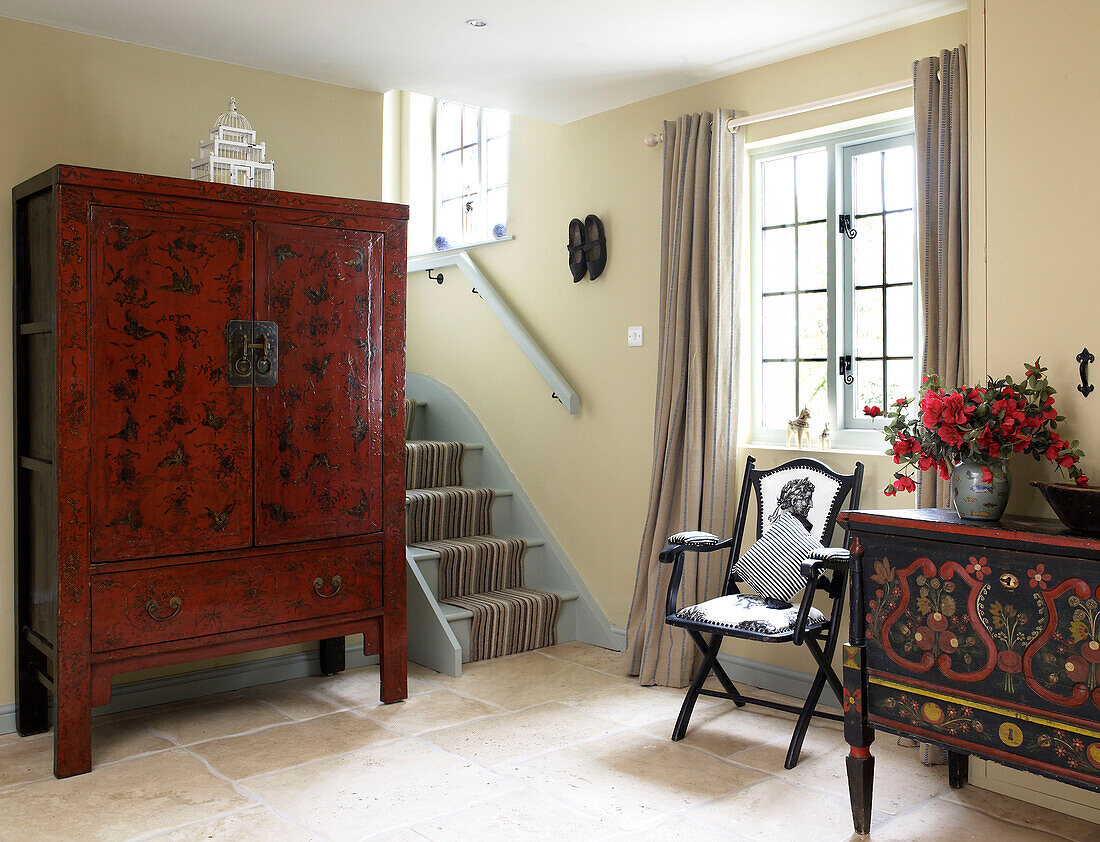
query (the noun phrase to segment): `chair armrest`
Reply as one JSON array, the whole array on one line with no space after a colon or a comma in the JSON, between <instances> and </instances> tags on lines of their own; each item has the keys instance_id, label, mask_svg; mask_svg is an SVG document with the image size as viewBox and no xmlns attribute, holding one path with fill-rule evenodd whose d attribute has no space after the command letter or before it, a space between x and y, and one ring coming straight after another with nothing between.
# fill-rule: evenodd
<instances>
[{"instance_id":1,"label":"chair armrest","mask_svg":"<svg viewBox=\"0 0 1100 842\"><path fill-rule=\"evenodd\" d=\"M838 548L825 548L813 551L801 565L801 574L810 581L814 581L823 569L836 570L848 568L850 555L849 549L837 547Z\"/></svg>"},{"instance_id":2,"label":"chair armrest","mask_svg":"<svg viewBox=\"0 0 1100 842\"><path fill-rule=\"evenodd\" d=\"M673 564L669 579L666 597L666 617L675 615L677 610L677 594L683 573L684 553L689 552L705 553L728 548L733 545L733 538L721 540L709 533L679 533L675 538L685 535L708 536L704 539L690 542L669 542L659 554L659 564Z\"/></svg>"},{"instance_id":3,"label":"chair armrest","mask_svg":"<svg viewBox=\"0 0 1100 842\"><path fill-rule=\"evenodd\" d=\"M801 573L807 582L799 607L794 629L792 642L796 645L802 645L804 641L805 629L808 617L817 589L819 578L823 570L842 572L848 569L850 554L846 548L823 548L812 552L801 564Z\"/></svg>"},{"instance_id":4,"label":"chair armrest","mask_svg":"<svg viewBox=\"0 0 1100 842\"><path fill-rule=\"evenodd\" d=\"M699 531L675 533L668 540L668 544L661 555L661 561L666 562L665 554L669 549L676 548L685 552L710 552L731 547L733 543L733 538L719 539L715 534Z\"/></svg>"}]
</instances>

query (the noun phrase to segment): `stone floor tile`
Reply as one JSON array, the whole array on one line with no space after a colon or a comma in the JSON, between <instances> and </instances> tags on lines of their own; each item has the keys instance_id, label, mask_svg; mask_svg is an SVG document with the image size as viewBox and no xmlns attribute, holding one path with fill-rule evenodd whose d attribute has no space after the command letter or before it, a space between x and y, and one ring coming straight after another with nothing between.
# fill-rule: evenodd
<instances>
[{"instance_id":1,"label":"stone floor tile","mask_svg":"<svg viewBox=\"0 0 1100 842\"><path fill-rule=\"evenodd\" d=\"M613 837L616 842L670 842L670 840L690 840L697 842L752 842L752 838L733 833L727 828L704 823L686 814L679 814L663 821L653 827L638 831L632 831Z\"/></svg>"},{"instance_id":2,"label":"stone floor tile","mask_svg":"<svg viewBox=\"0 0 1100 842\"><path fill-rule=\"evenodd\" d=\"M677 716L683 703L684 691L656 686L642 686L630 680L577 697L566 698L561 701L583 712L629 726L640 726ZM716 705L716 700L700 696L695 709L700 712Z\"/></svg>"},{"instance_id":3,"label":"stone floor tile","mask_svg":"<svg viewBox=\"0 0 1100 842\"><path fill-rule=\"evenodd\" d=\"M0 814L3 818L3 838L39 842L91 842L95 840L114 842L177 827L186 823L243 808L254 802L235 791L230 783L212 774L200 761L181 750L175 749L99 767L89 773L59 780L53 778L0 791Z\"/></svg>"},{"instance_id":4,"label":"stone floor tile","mask_svg":"<svg viewBox=\"0 0 1100 842\"><path fill-rule=\"evenodd\" d=\"M516 710L536 704L555 701L604 688L621 685L623 680L572 663L533 652L496 661L485 661L463 665L463 675L457 678L436 674L432 682L461 695L487 702L511 710Z\"/></svg>"},{"instance_id":5,"label":"stone floor tile","mask_svg":"<svg viewBox=\"0 0 1100 842\"><path fill-rule=\"evenodd\" d=\"M481 803L464 810L417 824L412 829L435 842L468 842L472 840L504 840L519 842L523 840L544 840L551 836L576 842L607 839L617 829L605 821L572 810L533 793L524 791L511 793Z\"/></svg>"},{"instance_id":6,"label":"stone floor tile","mask_svg":"<svg viewBox=\"0 0 1100 842\"><path fill-rule=\"evenodd\" d=\"M845 758L849 750L841 732L816 727L816 722L807 733L798 764L793 770L783 769L787 744L774 743L735 754L731 759L738 763L768 772L790 782L825 791L847 799L848 793ZM871 753L876 757L873 802L875 809L894 815L949 789L946 766L925 766L920 762L918 749L899 747L888 734L873 744Z\"/></svg>"},{"instance_id":7,"label":"stone floor tile","mask_svg":"<svg viewBox=\"0 0 1100 842\"><path fill-rule=\"evenodd\" d=\"M102 721L92 720L92 758L94 766L171 748L172 743L152 733L143 721L131 719Z\"/></svg>"},{"instance_id":8,"label":"stone floor tile","mask_svg":"<svg viewBox=\"0 0 1100 842\"><path fill-rule=\"evenodd\" d=\"M574 745L515 764L500 766L497 770L523 781L535 789L591 815L609 820L623 830L636 830L654 824L666 816L739 789L764 777L763 773L728 763L691 748L659 739L638 731L626 731L598 740Z\"/></svg>"},{"instance_id":9,"label":"stone floor tile","mask_svg":"<svg viewBox=\"0 0 1100 842\"><path fill-rule=\"evenodd\" d=\"M275 771L397 739L400 734L382 727L375 722L350 712L339 712L305 721L277 725L244 735L217 739L191 745L188 750L206 760L219 772L234 780Z\"/></svg>"},{"instance_id":10,"label":"stone floor tile","mask_svg":"<svg viewBox=\"0 0 1100 842\"><path fill-rule=\"evenodd\" d=\"M140 721L131 719L112 719L105 721L95 719L92 726L92 758L94 767L143 754L171 748L171 743L155 735ZM52 732L17 739L0 746L0 788L53 776L54 736Z\"/></svg>"},{"instance_id":11,"label":"stone floor tile","mask_svg":"<svg viewBox=\"0 0 1100 842\"><path fill-rule=\"evenodd\" d=\"M542 654L569 661L618 677L627 677L627 658L624 652L606 649L577 641L564 643L538 650Z\"/></svg>"},{"instance_id":12,"label":"stone floor tile","mask_svg":"<svg viewBox=\"0 0 1100 842\"><path fill-rule=\"evenodd\" d=\"M53 762L54 736L52 732L19 738L0 745L0 788L52 776Z\"/></svg>"},{"instance_id":13,"label":"stone floor tile","mask_svg":"<svg viewBox=\"0 0 1100 842\"><path fill-rule=\"evenodd\" d=\"M424 842L426 837L410 829L405 829L397 831L386 831L380 834L368 837L369 842Z\"/></svg>"},{"instance_id":14,"label":"stone floor tile","mask_svg":"<svg viewBox=\"0 0 1100 842\"><path fill-rule=\"evenodd\" d=\"M729 796L689 811L690 817L727 830L731 834L759 842L789 842L793 840L814 840L818 842L845 839L852 831L852 819L848 799L806 789L772 777Z\"/></svg>"},{"instance_id":15,"label":"stone floor tile","mask_svg":"<svg viewBox=\"0 0 1100 842\"><path fill-rule=\"evenodd\" d=\"M251 842L315 842L319 837L293 825L266 808L261 806L229 815L194 823L170 832L152 837L155 842Z\"/></svg>"},{"instance_id":16,"label":"stone floor tile","mask_svg":"<svg viewBox=\"0 0 1100 842\"><path fill-rule=\"evenodd\" d=\"M973 786L965 786L959 790L947 789L939 797L943 799L1009 822L1041 830L1075 842L1084 842L1094 835L1100 836L1100 825L1053 810L1029 803ZM1096 800L1100 804L1100 795Z\"/></svg>"},{"instance_id":17,"label":"stone floor tile","mask_svg":"<svg viewBox=\"0 0 1100 842\"><path fill-rule=\"evenodd\" d=\"M362 714L377 722L410 734L416 734L469 722L486 716L502 713L501 708L461 696L446 690L436 690L430 693L410 697L403 702L386 705L378 704L357 710Z\"/></svg>"},{"instance_id":18,"label":"stone floor tile","mask_svg":"<svg viewBox=\"0 0 1100 842\"><path fill-rule=\"evenodd\" d=\"M420 737L456 754L490 767L509 760L516 760L574 743L603 736L618 728L615 724L588 715L559 703L547 703L522 710L424 734Z\"/></svg>"},{"instance_id":19,"label":"stone floor tile","mask_svg":"<svg viewBox=\"0 0 1100 842\"><path fill-rule=\"evenodd\" d=\"M729 757L740 751L770 743L782 744L784 751L792 735L795 723L794 719L784 714L764 708L746 706L739 709L729 702L720 702L707 708L695 709L682 742L721 757ZM670 739L676 720L672 718L646 725L644 730L657 736Z\"/></svg>"},{"instance_id":20,"label":"stone floor tile","mask_svg":"<svg viewBox=\"0 0 1100 842\"><path fill-rule=\"evenodd\" d=\"M380 674L378 666L368 666L342 672L332 676L323 677L318 680L317 692L331 699L341 709L350 709L380 703ZM409 697L436 689L410 676L407 682Z\"/></svg>"},{"instance_id":21,"label":"stone floor tile","mask_svg":"<svg viewBox=\"0 0 1100 842\"><path fill-rule=\"evenodd\" d=\"M309 677L267 684L245 689L243 693L255 700L273 707L286 716L296 720L303 720L359 706L355 704L345 704L325 691L324 683L329 677Z\"/></svg>"},{"instance_id":22,"label":"stone floor tile","mask_svg":"<svg viewBox=\"0 0 1100 842\"><path fill-rule=\"evenodd\" d=\"M337 842L349 842L428 820L518 788L518 784L415 739L405 739L357 752L310 763L284 771L249 779L243 786L260 796L267 804L305 826Z\"/></svg>"},{"instance_id":23,"label":"stone floor tile","mask_svg":"<svg viewBox=\"0 0 1100 842\"><path fill-rule=\"evenodd\" d=\"M850 835L852 839L867 842L939 842L949 839L953 842L988 842L992 840L1010 840L1014 842L1061 842L1059 837L1035 828L1029 828L1003 821L980 812L940 799L932 799L916 809L885 821L872 820L871 833L865 836Z\"/></svg>"},{"instance_id":24,"label":"stone floor tile","mask_svg":"<svg viewBox=\"0 0 1100 842\"><path fill-rule=\"evenodd\" d=\"M205 700L201 703L173 708L142 717L142 721L146 723L158 733L182 745L238 734L279 723L290 722L290 718L242 693L228 693Z\"/></svg>"}]
</instances>

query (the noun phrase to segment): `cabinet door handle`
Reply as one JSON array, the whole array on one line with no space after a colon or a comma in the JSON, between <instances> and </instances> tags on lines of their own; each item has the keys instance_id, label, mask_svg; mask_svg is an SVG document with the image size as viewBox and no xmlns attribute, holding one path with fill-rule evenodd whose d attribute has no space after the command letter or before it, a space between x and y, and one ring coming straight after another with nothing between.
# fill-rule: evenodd
<instances>
[{"instance_id":1,"label":"cabinet door handle","mask_svg":"<svg viewBox=\"0 0 1100 842\"><path fill-rule=\"evenodd\" d=\"M155 599L150 599L146 604L146 609L149 616L155 620L163 622L170 620L180 612L183 602L182 598L173 595L168 601L169 613L162 615L158 614L161 610L159 601Z\"/></svg>"},{"instance_id":2,"label":"cabinet door handle","mask_svg":"<svg viewBox=\"0 0 1100 842\"><path fill-rule=\"evenodd\" d=\"M227 324L225 333L227 360L227 378L230 385L244 387L259 387L276 385L278 378L278 326L273 322L232 320Z\"/></svg>"},{"instance_id":3,"label":"cabinet door handle","mask_svg":"<svg viewBox=\"0 0 1100 842\"><path fill-rule=\"evenodd\" d=\"M318 596L325 599L334 597L339 593L342 585L342 576L336 575L331 578L331 585L332 589L330 593L324 593L324 582L323 577L318 576L313 582L313 589Z\"/></svg>"}]
</instances>

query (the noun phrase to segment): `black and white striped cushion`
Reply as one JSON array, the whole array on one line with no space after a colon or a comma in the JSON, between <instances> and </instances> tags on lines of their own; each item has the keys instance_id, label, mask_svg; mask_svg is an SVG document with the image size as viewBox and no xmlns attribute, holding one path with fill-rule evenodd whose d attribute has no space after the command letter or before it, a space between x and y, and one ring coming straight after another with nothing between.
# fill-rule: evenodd
<instances>
[{"instance_id":1,"label":"black and white striped cushion","mask_svg":"<svg viewBox=\"0 0 1100 842\"><path fill-rule=\"evenodd\" d=\"M737 561L734 568L739 577L763 596L786 602L805 587L806 581L800 571L801 564L812 552L822 549L822 545L811 536L803 525L792 515L783 512L751 547Z\"/></svg>"}]
</instances>

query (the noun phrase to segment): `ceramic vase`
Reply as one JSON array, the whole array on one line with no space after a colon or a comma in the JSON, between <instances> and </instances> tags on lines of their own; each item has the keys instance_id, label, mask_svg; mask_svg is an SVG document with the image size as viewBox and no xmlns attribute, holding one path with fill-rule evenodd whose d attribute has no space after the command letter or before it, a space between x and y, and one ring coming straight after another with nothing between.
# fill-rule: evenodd
<instances>
[{"instance_id":1,"label":"ceramic vase","mask_svg":"<svg viewBox=\"0 0 1100 842\"><path fill-rule=\"evenodd\" d=\"M965 461L956 465L952 470L950 482L950 494L952 503L960 518L975 521L996 521L1000 519L1008 503L1011 487L1011 481L1007 464L1002 462L989 466L993 476L991 481L982 480L983 464Z\"/></svg>"}]
</instances>

